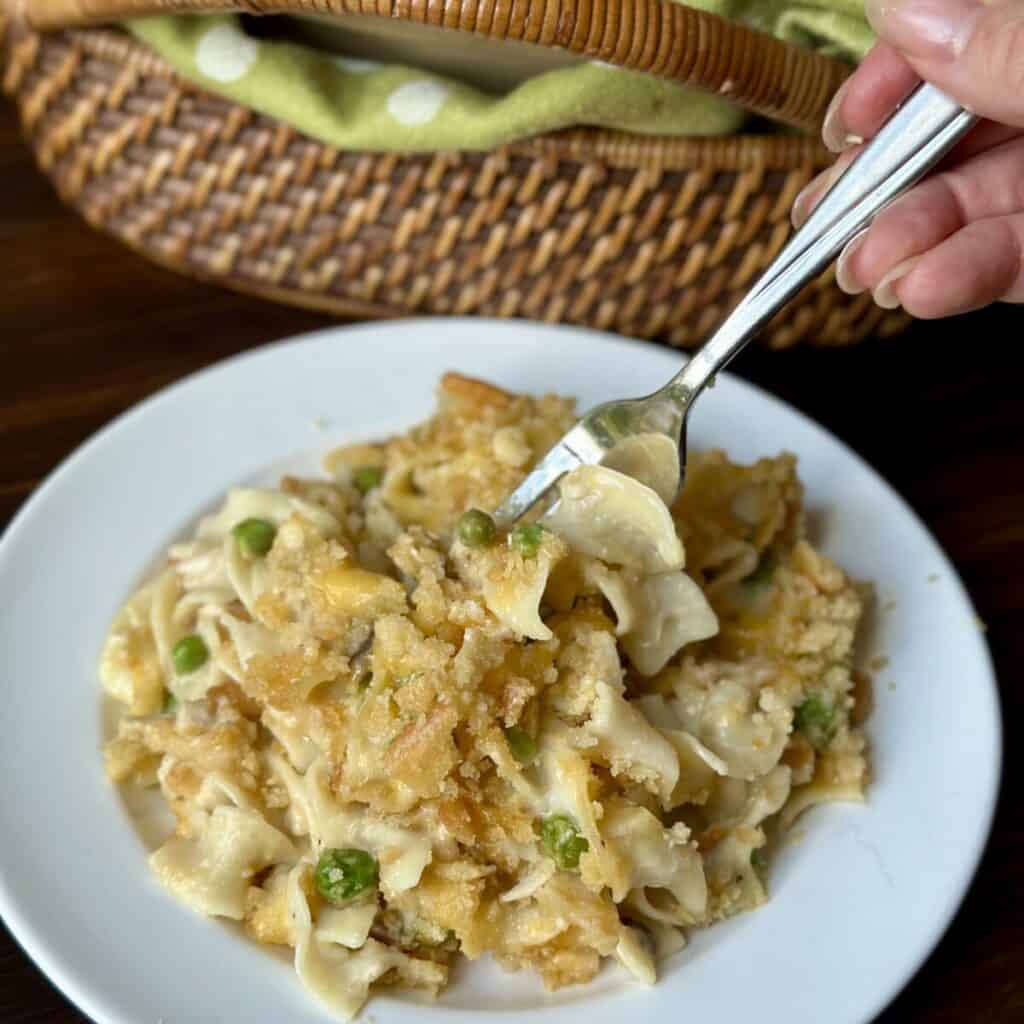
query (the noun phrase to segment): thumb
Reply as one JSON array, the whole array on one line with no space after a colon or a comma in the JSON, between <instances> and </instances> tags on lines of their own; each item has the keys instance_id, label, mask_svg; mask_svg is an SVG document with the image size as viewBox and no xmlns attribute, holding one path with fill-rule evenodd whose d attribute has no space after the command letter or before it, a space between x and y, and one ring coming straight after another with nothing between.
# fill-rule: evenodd
<instances>
[{"instance_id":1,"label":"thumb","mask_svg":"<svg viewBox=\"0 0 1024 1024\"><path fill-rule=\"evenodd\" d=\"M881 37L901 52L920 77L934 84L979 116L1024 128L1024 0L1004 0L987 3L976 0L867 0L866 9L872 25Z\"/></svg>"}]
</instances>

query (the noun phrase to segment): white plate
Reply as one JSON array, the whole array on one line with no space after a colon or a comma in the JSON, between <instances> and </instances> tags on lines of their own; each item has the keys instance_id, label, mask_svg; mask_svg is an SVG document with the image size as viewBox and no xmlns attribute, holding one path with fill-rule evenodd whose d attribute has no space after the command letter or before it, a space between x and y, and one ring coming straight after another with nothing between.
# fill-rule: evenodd
<instances>
[{"instance_id":1,"label":"white plate","mask_svg":"<svg viewBox=\"0 0 1024 1024\"><path fill-rule=\"evenodd\" d=\"M229 486L288 468L312 469L319 454L343 440L380 436L430 414L434 382L445 368L480 375L512 389L576 393L583 404L651 391L679 366L677 354L588 332L505 322L430 320L336 329L236 358L175 385L114 422L69 459L23 507L0 544L0 648L3 652L3 737L0 760L0 912L24 948L73 1001L100 1024L281 1024L331 1019L303 989L287 964L177 904L150 878L141 844L101 765L101 718L95 663L110 618L152 560ZM453 985L432 1008L399 997L375 995L366 1014L377 1024L427 1020L485 1023L500 1010L537 1011L534 1021L653 1019L861 1024L878 1012L921 964L950 920L972 877L989 830L999 775L1000 724L993 672L976 616L951 564L903 501L848 449L799 413L738 380L726 378L698 404L691 443L723 446L741 460L788 449L798 453L816 540L854 576L876 581L879 603L871 643L890 663L879 676L870 730L874 782L867 805L818 808L801 821L804 838L783 848L773 872L769 905L704 932L666 966L658 986L644 990L607 968L593 985L546 996L534 980L480 963L457 971Z\"/></svg>"}]
</instances>

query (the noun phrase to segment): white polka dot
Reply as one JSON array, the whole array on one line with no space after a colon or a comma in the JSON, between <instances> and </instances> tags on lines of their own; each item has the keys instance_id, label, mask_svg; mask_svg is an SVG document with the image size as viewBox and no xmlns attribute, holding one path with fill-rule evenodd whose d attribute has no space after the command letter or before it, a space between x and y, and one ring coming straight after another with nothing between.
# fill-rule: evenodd
<instances>
[{"instance_id":1,"label":"white polka dot","mask_svg":"<svg viewBox=\"0 0 1024 1024\"><path fill-rule=\"evenodd\" d=\"M231 24L220 24L209 29L201 38L196 51L196 64L200 73L212 80L225 83L237 81L249 71L258 57L259 43Z\"/></svg>"},{"instance_id":2,"label":"white polka dot","mask_svg":"<svg viewBox=\"0 0 1024 1024\"><path fill-rule=\"evenodd\" d=\"M402 125L411 126L423 125L431 121L438 113L448 96L450 91L448 85L432 80L420 79L407 82L398 88L388 96L387 108L392 117Z\"/></svg>"},{"instance_id":3,"label":"white polka dot","mask_svg":"<svg viewBox=\"0 0 1024 1024\"><path fill-rule=\"evenodd\" d=\"M360 58L344 56L339 56L334 58L334 62L340 69L351 72L361 74L370 72L378 69L384 66L381 62Z\"/></svg>"}]
</instances>

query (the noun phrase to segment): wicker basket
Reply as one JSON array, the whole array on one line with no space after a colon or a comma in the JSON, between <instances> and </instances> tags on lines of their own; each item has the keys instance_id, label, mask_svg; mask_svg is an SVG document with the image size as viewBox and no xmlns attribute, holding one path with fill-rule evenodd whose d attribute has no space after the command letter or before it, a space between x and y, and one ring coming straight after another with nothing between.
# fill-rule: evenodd
<instances>
[{"instance_id":1,"label":"wicker basket","mask_svg":"<svg viewBox=\"0 0 1024 1024\"><path fill-rule=\"evenodd\" d=\"M788 238L790 202L829 157L813 137L774 135L700 139L644 138L591 129L550 134L483 153L389 154L343 152L188 83L148 50L102 23L135 14L191 9L382 16L563 49L728 95L747 109L791 125L814 130L847 69L840 63L666 0L151 0L24 0L0 19L3 89L14 98L36 159L62 196L92 224L166 267L260 296L348 316L388 316L406 313L473 314L574 322L689 347L704 339ZM778 348L799 342L841 344L902 329L907 318L840 293L830 270L811 285L772 323L765 339Z\"/></svg>"}]
</instances>

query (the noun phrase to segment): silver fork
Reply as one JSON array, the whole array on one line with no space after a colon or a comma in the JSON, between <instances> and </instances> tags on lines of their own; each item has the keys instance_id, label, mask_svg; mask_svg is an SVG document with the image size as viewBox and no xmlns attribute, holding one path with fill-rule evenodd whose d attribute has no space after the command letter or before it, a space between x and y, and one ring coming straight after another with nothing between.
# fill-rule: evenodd
<instances>
[{"instance_id":1,"label":"silver fork","mask_svg":"<svg viewBox=\"0 0 1024 1024\"><path fill-rule=\"evenodd\" d=\"M674 442L672 471L676 484L670 498L681 488L685 472L687 417L697 397L779 309L837 256L845 245L869 224L879 212L931 170L974 125L978 119L937 89L927 84L919 86L891 117L872 142L867 145L718 330L663 388L646 397L605 403L591 410L552 448L512 494L493 513L498 525L509 526L535 505L562 476L581 465L608 463L625 440L640 435L664 436Z\"/></svg>"}]
</instances>

